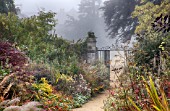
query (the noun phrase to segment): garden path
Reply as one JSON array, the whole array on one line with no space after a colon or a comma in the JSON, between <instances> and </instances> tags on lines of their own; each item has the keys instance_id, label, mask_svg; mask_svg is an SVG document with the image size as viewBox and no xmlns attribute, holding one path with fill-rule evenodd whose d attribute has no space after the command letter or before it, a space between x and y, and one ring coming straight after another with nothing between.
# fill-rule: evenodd
<instances>
[{"instance_id":1,"label":"garden path","mask_svg":"<svg viewBox=\"0 0 170 111\"><path fill-rule=\"evenodd\" d=\"M73 111L104 111L103 106L104 106L103 101L106 100L109 95L109 91L107 90L103 92L98 95L90 100L89 102L85 104L80 108L73 109ZM116 78L115 74L113 70L112 72L113 68L112 66L114 65L114 68L118 68L118 69L123 66L122 61L121 59L116 57L115 59L114 57L114 62L111 63L110 80L110 85L111 87L115 87L115 86L117 82L116 79L117 81L117 76ZM121 73L120 71L119 74ZM115 64L116 62L116 66ZM122 68L121 70L123 70Z\"/></svg>"}]
</instances>

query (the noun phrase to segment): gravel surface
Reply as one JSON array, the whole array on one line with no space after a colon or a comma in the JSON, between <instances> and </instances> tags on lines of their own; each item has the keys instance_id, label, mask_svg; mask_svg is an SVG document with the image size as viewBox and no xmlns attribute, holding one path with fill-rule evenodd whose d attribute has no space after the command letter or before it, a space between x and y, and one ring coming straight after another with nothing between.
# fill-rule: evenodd
<instances>
[{"instance_id":1,"label":"gravel surface","mask_svg":"<svg viewBox=\"0 0 170 111\"><path fill-rule=\"evenodd\" d=\"M83 107L79 108L73 109L73 111L104 111L103 106L104 106L103 101L106 100L109 95L109 91L107 90L104 92L103 92L90 100L89 102L83 105ZM112 60L111 66L110 71L111 69L110 74L110 83L111 87L116 87L114 86L118 84L117 83L116 79L117 81L117 76L119 76L119 75L123 69L122 69L119 68L123 67L123 64L121 59L119 58L121 57L116 57L113 59ZM113 70L116 68L117 69L120 69L120 70L119 74L116 76Z\"/></svg>"},{"instance_id":2,"label":"gravel surface","mask_svg":"<svg viewBox=\"0 0 170 111\"><path fill-rule=\"evenodd\" d=\"M106 100L109 95L109 91L107 90L105 91L93 98L87 103L83 105L83 107L72 110L75 111L104 111L103 106L103 104L104 106L103 101ZM115 83L116 85L115 80L114 73L111 73L111 77L112 81L111 79L112 82L110 82L110 85L114 87Z\"/></svg>"}]
</instances>

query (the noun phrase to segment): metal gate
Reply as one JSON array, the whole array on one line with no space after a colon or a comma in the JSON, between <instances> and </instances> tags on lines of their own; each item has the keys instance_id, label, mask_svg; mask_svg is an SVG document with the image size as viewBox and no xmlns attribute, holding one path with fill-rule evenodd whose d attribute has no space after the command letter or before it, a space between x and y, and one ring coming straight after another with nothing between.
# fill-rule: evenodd
<instances>
[{"instance_id":1,"label":"metal gate","mask_svg":"<svg viewBox=\"0 0 170 111\"><path fill-rule=\"evenodd\" d=\"M113 46L109 47L108 46L97 50L97 56L98 54L97 58L98 57L97 59L101 62L105 64L110 70L113 70L113 68L118 68L126 66L127 63L126 62L127 58L125 58L132 54L131 51L131 49L127 47L126 48L122 47L120 47L112 45Z\"/></svg>"}]
</instances>

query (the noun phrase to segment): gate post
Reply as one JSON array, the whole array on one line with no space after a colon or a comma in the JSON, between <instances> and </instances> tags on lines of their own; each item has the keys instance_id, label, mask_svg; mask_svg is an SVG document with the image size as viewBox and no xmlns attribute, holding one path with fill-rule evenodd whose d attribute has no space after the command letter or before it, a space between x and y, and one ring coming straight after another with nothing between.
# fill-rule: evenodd
<instances>
[{"instance_id":1,"label":"gate post","mask_svg":"<svg viewBox=\"0 0 170 111\"><path fill-rule=\"evenodd\" d=\"M108 74L108 79L110 82L110 50L105 50L104 53L104 60L105 64L108 69L109 75Z\"/></svg>"},{"instance_id":2,"label":"gate post","mask_svg":"<svg viewBox=\"0 0 170 111\"><path fill-rule=\"evenodd\" d=\"M94 32L88 32L87 43L87 63L94 63L96 61L97 57L97 49L96 44L97 40L96 42L96 36L95 38Z\"/></svg>"}]
</instances>

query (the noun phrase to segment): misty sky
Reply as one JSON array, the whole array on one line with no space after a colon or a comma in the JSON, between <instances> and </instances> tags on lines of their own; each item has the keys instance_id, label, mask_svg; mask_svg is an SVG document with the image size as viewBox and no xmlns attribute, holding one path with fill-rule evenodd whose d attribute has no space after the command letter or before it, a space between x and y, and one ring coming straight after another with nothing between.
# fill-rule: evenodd
<instances>
[{"instance_id":1,"label":"misty sky","mask_svg":"<svg viewBox=\"0 0 170 111\"><path fill-rule=\"evenodd\" d=\"M28 16L31 15L35 14L40 10L42 9L40 8L45 8L45 11L49 11L50 10L54 12L58 12L61 9L65 9L63 10L68 11L72 9L73 8L77 10L78 10L78 5L79 5L81 0L14 0L17 7L18 6L19 6L21 10L21 13ZM108 38L102 36L98 36L98 44L102 45L101 44L101 42L104 46L107 45L108 45L108 43L112 44L112 40L111 42ZM101 1L105 1L107 0L103 0Z\"/></svg>"},{"instance_id":2,"label":"misty sky","mask_svg":"<svg viewBox=\"0 0 170 111\"><path fill-rule=\"evenodd\" d=\"M23 13L32 13L36 12L42 8L45 8L46 11L52 10L52 11L56 12L60 9L65 9L67 11L73 8L78 9L78 3L79 5L81 0L14 0L16 5L21 5L22 3L22 5L21 9Z\"/></svg>"}]
</instances>

